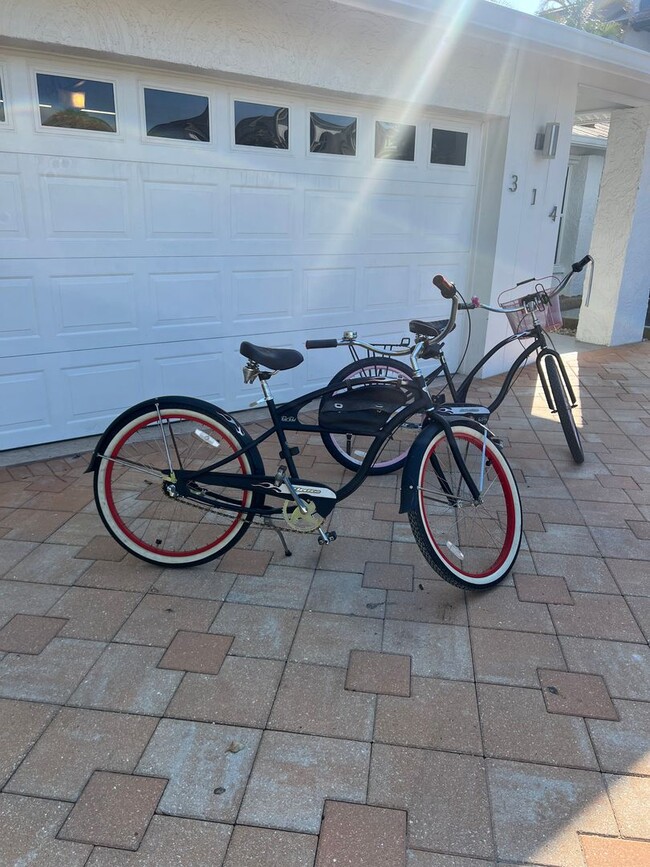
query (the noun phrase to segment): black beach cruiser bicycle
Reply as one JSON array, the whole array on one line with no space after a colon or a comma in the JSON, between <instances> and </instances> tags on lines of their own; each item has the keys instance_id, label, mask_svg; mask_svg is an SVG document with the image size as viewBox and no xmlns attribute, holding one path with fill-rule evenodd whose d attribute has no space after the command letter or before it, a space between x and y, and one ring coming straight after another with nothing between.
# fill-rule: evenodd
<instances>
[{"instance_id":1,"label":"black beach cruiser bicycle","mask_svg":"<svg viewBox=\"0 0 650 867\"><path fill-rule=\"evenodd\" d=\"M308 340L307 349L348 346L354 360L335 374L330 383L342 387L347 383L370 376L387 381L420 380L419 359L433 359L438 365L424 377L425 387L430 391L433 404L440 410L445 404L445 395L435 393L441 388L449 388L450 406L466 405L468 393L477 374L496 353L515 341L519 341L523 347L506 374L500 390L487 408L485 419L500 406L529 357L534 354L542 388L550 410L558 416L570 452L576 464L584 462L584 453L572 411L577 406L576 397L561 356L549 343L548 331L555 330L561 323L559 295L575 274L581 272L593 259L588 255L572 265L565 277L529 278L500 294L497 307L485 304L474 298L469 304L462 301L454 285L438 274L432 281L452 303L449 319L433 322L411 321L409 328L416 342L425 341L418 356L412 353L411 340L408 336L398 344L373 344L360 341L354 331L344 332L343 339ZM513 332L487 352L459 384L455 384L443 351L444 339L455 328L457 311L478 308L506 315ZM397 431L370 468L369 474L378 475L392 472L405 466L409 448L419 430L418 418L412 417ZM347 431L342 433L325 432L321 435L324 445L337 462L351 470L360 466L368 450L369 434ZM411 364L403 364L398 357L409 355ZM522 287L531 287L532 291L521 296ZM367 351L367 357L360 357L359 349Z\"/></svg>"},{"instance_id":2,"label":"black beach cruiser bicycle","mask_svg":"<svg viewBox=\"0 0 650 867\"><path fill-rule=\"evenodd\" d=\"M297 350L262 347L243 341L240 351L247 360L243 370L245 383L259 382L272 424L254 440L238 420L215 405L192 397L169 396L149 399L123 412L106 430L97 445L87 471L93 471L96 508L109 532L127 551L144 560L169 567L198 565L224 554L256 520L276 531L289 555L282 531L313 532L324 545L337 537L323 527L335 506L359 488L384 446L410 417L417 416L421 430L409 453L402 479L400 511L408 513L415 540L431 567L453 585L474 590L492 586L506 577L516 558L522 538L522 509L514 475L487 427L474 418L436 412L422 379L387 382L372 377L318 389L279 406L275 404L268 381L275 373L297 367L304 359ZM348 429L371 434L371 445L350 479L337 490L316 480L300 478L294 460L299 450L288 443L287 432L343 433ZM280 463L268 474L257 446L274 434L278 439ZM316 424L299 415L314 401L321 401ZM415 358L425 344L417 340L411 350ZM486 414L486 409L477 407L477 418Z\"/></svg>"}]
</instances>

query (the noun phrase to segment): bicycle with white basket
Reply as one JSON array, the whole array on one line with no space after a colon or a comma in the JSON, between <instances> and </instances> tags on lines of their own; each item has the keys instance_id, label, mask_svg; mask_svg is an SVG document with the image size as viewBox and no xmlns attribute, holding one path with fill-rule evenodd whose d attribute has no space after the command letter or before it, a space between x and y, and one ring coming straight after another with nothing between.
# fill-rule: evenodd
<instances>
[{"instance_id":1,"label":"bicycle with white basket","mask_svg":"<svg viewBox=\"0 0 650 867\"><path fill-rule=\"evenodd\" d=\"M310 340L306 345L309 349L347 346L355 360L339 371L330 382L331 386L369 377L397 381L412 380L422 375L416 364L419 359L435 359L439 365L424 378L436 408L457 406L467 414L468 393L476 376L492 357L515 340L523 345L522 351L513 361L496 396L487 407L488 416L501 405L530 356L536 353L536 365L544 394L550 410L558 417L573 460L580 465L584 460L584 453L572 411L577 405L576 396L561 356L549 342L548 332L556 330L562 325L559 296L574 275L593 262L592 257L588 255L573 265L564 277L530 278L499 294L496 306L485 304L475 296L466 304L453 284L440 274L432 280L443 296L452 302L449 318L433 322L411 321L408 327L416 342L422 340L422 348L416 359L411 352L409 338L404 338L401 343L389 346L359 341L355 331L345 332L342 339ZM459 385L455 383L443 351L444 339L455 327L457 311L478 309L506 314L513 333L492 347L477 363ZM419 427L416 418L408 420L386 445L369 472L378 475L392 472L404 466L411 442L417 435ZM368 451L367 437L349 433L321 433L324 445L339 463L352 471L359 467ZM439 391L441 373L450 396ZM411 367L397 359L398 355L409 356ZM522 295L522 288L533 283L533 292ZM368 357L359 357L358 347L367 352Z\"/></svg>"}]
</instances>

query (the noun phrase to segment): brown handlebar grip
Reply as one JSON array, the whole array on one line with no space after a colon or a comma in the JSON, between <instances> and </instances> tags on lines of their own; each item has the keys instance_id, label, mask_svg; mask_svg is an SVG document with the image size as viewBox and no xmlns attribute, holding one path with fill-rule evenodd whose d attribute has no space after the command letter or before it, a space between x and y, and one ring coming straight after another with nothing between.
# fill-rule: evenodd
<instances>
[{"instance_id":1,"label":"brown handlebar grip","mask_svg":"<svg viewBox=\"0 0 650 867\"><path fill-rule=\"evenodd\" d=\"M456 288L454 284L449 281L442 275L438 274L433 278L432 282L440 291L443 297L448 298L453 298L456 293Z\"/></svg>"}]
</instances>

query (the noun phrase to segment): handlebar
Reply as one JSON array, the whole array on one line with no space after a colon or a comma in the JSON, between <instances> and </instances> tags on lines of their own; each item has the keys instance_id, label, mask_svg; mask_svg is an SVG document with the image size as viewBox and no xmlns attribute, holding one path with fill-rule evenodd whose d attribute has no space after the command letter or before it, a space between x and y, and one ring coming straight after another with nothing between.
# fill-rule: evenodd
<instances>
[{"instance_id":1,"label":"handlebar","mask_svg":"<svg viewBox=\"0 0 650 867\"><path fill-rule=\"evenodd\" d=\"M456 286L442 275L439 274L433 277L432 282L440 291L443 297L451 300L456 294Z\"/></svg>"},{"instance_id":2,"label":"handlebar","mask_svg":"<svg viewBox=\"0 0 650 867\"><path fill-rule=\"evenodd\" d=\"M332 338L330 339L314 339L305 341L305 347L308 351L310 349L333 348L340 346L355 346L366 350L370 352L376 352L376 346L357 339L357 333L355 332L345 332L341 339ZM403 342L400 349L382 350L382 354L390 357L407 355L413 352L409 342L405 343Z\"/></svg>"},{"instance_id":3,"label":"handlebar","mask_svg":"<svg viewBox=\"0 0 650 867\"><path fill-rule=\"evenodd\" d=\"M571 270L573 273L577 273L581 272L586 265L593 261L593 259L590 255L586 255L583 259L571 265Z\"/></svg>"},{"instance_id":4,"label":"handlebar","mask_svg":"<svg viewBox=\"0 0 650 867\"><path fill-rule=\"evenodd\" d=\"M544 292L537 291L525 296L521 299L524 303L518 308L509 307L507 312L511 313L526 310L526 303L537 302L543 297L544 303L546 303L565 288L575 273L579 273L589 264L593 264L593 258L588 254L580 260L572 264L569 270L558 284L552 291ZM503 307L486 304L482 302L475 296L471 300L471 305L459 305L459 309L471 309L479 307L493 312L504 313L506 312ZM538 281L538 278L532 277L514 284L516 288L520 286Z\"/></svg>"},{"instance_id":5,"label":"handlebar","mask_svg":"<svg viewBox=\"0 0 650 867\"><path fill-rule=\"evenodd\" d=\"M330 348L334 348L338 346L340 342L334 338L332 339L319 339L307 340L305 343L305 348L307 349Z\"/></svg>"},{"instance_id":6,"label":"handlebar","mask_svg":"<svg viewBox=\"0 0 650 867\"><path fill-rule=\"evenodd\" d=\"M450 314L447 326L436 337L434 342L439 343L454 329L458 310L467 311L480 308L495 312L502 313L506 312L505 308L489 305L481 302L477 296L472 297L470 303L461 302L459 294L454 283L448 280L443 275L439 274L433 277L432 282L440 291L442 296L452 301ZM509 313L526 310L528 302L537 302L541 299L545 303L564 289L574 274L582 271L586 266L594 261L590 255L586 255L580 260L572 264L570 269L553 291L545 292L537 291L520 299L525 303L520 307L507 309ZM372 352L376 349L373 345L357 340L356 332L345 332L343 338L339 340L335 338L306 340L305 349L333 348L344 345L355 345ZM410 354L412 350L408 345L403 349L384 352L389 356L396 356ZM534 282L539 278L532 277L517 283L516 287Z\"/></svg>"}]
</instances>

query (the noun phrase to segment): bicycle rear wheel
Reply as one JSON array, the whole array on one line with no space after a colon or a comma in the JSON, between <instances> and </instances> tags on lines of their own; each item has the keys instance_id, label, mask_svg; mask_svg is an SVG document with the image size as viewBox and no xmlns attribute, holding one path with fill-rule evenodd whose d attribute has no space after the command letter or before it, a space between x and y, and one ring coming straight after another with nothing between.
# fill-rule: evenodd
<instances>
[{"instance_id":1,"label":"bicycle rear wheel","mask_svg":"<svg viewBox=\"0 0 650 867\"><path fill-rule=\"evenodd\" d=\"M550 389L566 441L574 461L579 464L584 463L584 452L563 381L556 358L549 354L544 356L544 363Z\"/></svg>"},{"instance_id":2,"label":"bicycle rear wheel","mask_svg":"<svg viewBox=\"0 0 650 867\"><path fill-rule=\"evenodd\" d=\"M398 428L387 441L368 472L369 475L383 475L396 471L404 466L412 443L420 432L424 415L414 415ZM413 380L413 372L407 365L387 357L377 356L357 360L352 362L336 374L328 385L333 385L369 377L387 380ZM323 432L320 437L329 453L339 464L355 472L360 467L373 441L373 436L348 433L343 434Z\"/></svg>"},{"instance_id":3,"label":"bicycle rear wheel","mask_svg":"<svg viewBox=\"0 0 650 867\"><path fill-rule=\"evenodd\" d=\"M245 509L262 505L264 497L258 492L211 486L207 490L224 498L231 508L216 509L197 500L178 497L174 489L174 474L176 470L196 471L229 457L251 441L244 430L207 403L189 398L161 399L138 405L106 437L106 443L102 443L94 478L95 501L100 515L110 534L132 554L151 563L178 566L196 565L213 559L232 547L249 527L252 517ZM222 467L222 472L243 475L263 472L263 464L256 448L234 458Z\"/></svg>"},{"instance_id":4,"label":"bicycle rear wheel","mask_svg":"<svg viewBox=\"0 0 650 867\"><path fill-rule=\"evenodd\" d=\"M413 456L419 466L405 471L411 479L418 478L416 508L408 513L415 540L432 568L445 580L458 587L475 590L491 587L505 578L515 561L522 540L522 512L518 489L512 472L505 458L479 425L459 421L452 424L454 437L471 476L481 494L479 502L474 501L454 459L444 430L434 431L421 456Z\"/></svg>"}]
</instances>

